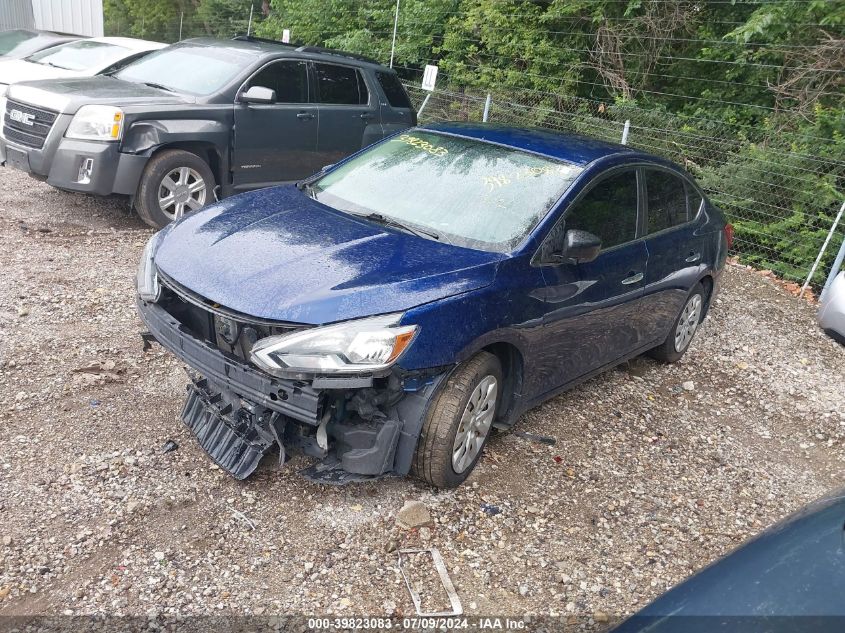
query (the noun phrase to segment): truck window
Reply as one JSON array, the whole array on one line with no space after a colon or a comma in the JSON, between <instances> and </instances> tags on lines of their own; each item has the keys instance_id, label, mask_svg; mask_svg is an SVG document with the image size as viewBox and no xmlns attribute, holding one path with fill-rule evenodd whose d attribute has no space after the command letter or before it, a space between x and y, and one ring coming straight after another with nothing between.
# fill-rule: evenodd
<instances>
[{"instance_id":1,"label":"truck window","mask_svg":"<svg viewBox=\"0 0 845 633\"><path fill-rule=\"evenodd\" d=\"M277 103L308 103L308 95L307 65L304 61L275 61L261 70L248 82L245 89L255 86L259 86L275 90Z\"/></svg>"},{"instance_id":2,"label":"truck window","mask_svg":"<svg viewBox=\"0 0 845 633\"><path fill-rule=\"evenodd\" d=\"M353 68L336 65L315 63L318 86L318 99L320 103L329 104L335 104L358 105L367 104L369 100L369 94L365 83L359 72Z\"/></svg>"},{"instance_id":3,"label":"truck window","mask_svg":"<svg viewBox=\"0 0 845 633\"><path fill-rule=\"evenodd\" d=\"M395 74L383 72L377 72L376 74L380 85L391 106L395 108L412 108L411 104L406 92Z\"/></svg>"},{"instance_id":4,"label":"truck window","mask_svg":"<svg viewBox=\"0 0 845 633\"><path fill-rule=\"evenodd\" d=\"M648 207L648 234L655 233L684 223L688 221L687 200L684 181L678 177L668 172L653 170L647 170L646 179Z\"/></svg>"}]
</instances>

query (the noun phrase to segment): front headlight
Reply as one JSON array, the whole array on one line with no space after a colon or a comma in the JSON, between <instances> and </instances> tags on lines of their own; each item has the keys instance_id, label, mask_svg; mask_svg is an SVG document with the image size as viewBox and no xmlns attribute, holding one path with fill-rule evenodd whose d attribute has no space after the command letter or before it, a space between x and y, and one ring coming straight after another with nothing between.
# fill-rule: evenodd
<instances>
[{"instance_id":1,"label":"front headlight","mask_svg":"<svg viewBox=\"0 0 845 633\"><path fill-rule=\"evenodd\" d=\"M161 295L161 287L159 283L154 262L155 251L161 236L161 230L150 238L144 248L139 264L136 275L136 289L141 299L147 302L154 303L158 301Z\"/></svg>"},{"instance_id":2,"label":"front headlight","mask_svg":"<svg viewBox=\"0 0 845 633\"><path fill-rule=\"evenodd\" d=\"M68 138L83 140L108 141L118 140L122 137L124 115L121 109L113 106L95 105L87 105L80 108L74 116L64 135Z\"/></svg>"},{"instance_id":3,"label":"front headlight","mask_svg":"<svg viewBox=\"0 0 845 633\"><path fill-rule=\"evenodd\" d=\"M281 376L289 376L301 374L347 374L380 371L392 366L412 341L418 329L416 325L398 326L402 314L392 314L350 321L334 325L319 327L295 333L268 337L257 342L252 348L251 357L255 364L269 373Z\"/></svg>"},{"instance_id":4,"label":"front headlight","mask_svg":"<svg viewBox=\"0 0 845 633\"><path fill-rule=\"evenodd\" d=\"M7 84L0 83L0 98L6 97L8 93L9 85Z\"/></svg>"}]
</instances>

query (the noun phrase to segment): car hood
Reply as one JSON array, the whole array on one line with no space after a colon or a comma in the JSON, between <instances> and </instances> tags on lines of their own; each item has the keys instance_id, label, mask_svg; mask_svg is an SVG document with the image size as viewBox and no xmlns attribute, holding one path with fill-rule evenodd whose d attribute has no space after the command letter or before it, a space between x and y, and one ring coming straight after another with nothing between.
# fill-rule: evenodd
<instances>
[{"instance_id":1,"label":"car hood","mask_svg":"<svg viewBox=\"0 0 845 633\"><path fill-rule=\"evenodd\" d=\"M124 106L148 104L176 104L194 102L190 97L135 83L120 80L110 76L99 75L92 77L78 77L24 82L10 86L8 98L67 114L74 114L82 105L93 104Z\"/></svg>"},{"instance_id":2,"label":"car hood","mask_svg":"<svg viewBox=\"0 0 845 633\"><path fill-rule=\"evenodd\" d=\"M845 553L843 549L843 524L845 520L845 490L839 490L810 504L673 588L617 627L611 633L708 633L715 631L841 630L841 627L801 627L802 618L841 622L845 615L845 606L841 594L845 576Z\"/></svg>"},{"instance_id":3,"label":"car hood","mask_svg":"<svg viewBox=\"0 0 845 633\"><path fill-rule=\"evenodd\" d=\"M461 248L383 227L332 209L313 200L293 186L266 189L230 198L189 216L168 229L155 254L156 267L168 277L205 298L233 310L264 319L313 324L319 324L406 310L421 304L483 287L493 282L497 265L506 255Z\"/></svg>"},{"instance_id":4,"label":"car hood","mask_svg":"<svg viewBox=\"0 0 845 633\"><path fill-rule=\"evenodd\" d=\"M21 59L14 59L0 61L0 83L5 84L12 84L23 81L52 79L66 77L76 77L85 76L85 73L32 62Z\"/></svg>"}]
</instances>

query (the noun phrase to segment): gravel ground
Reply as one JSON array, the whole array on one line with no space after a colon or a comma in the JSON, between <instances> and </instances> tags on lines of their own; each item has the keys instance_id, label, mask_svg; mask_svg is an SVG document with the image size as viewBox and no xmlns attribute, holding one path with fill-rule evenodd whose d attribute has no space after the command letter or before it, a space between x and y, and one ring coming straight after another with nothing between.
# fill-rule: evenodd
<instances>
[{"instance_id":1,"label":"gravel ground","mask_svg":"<svg viewBox=\"0 0 845 633\"><path fill-rule=\"evenodd\" d=\"M187 382L181 365L158 347L142 353L133 297L133 274L149 230L126 211L126 202L61 193L7 169L0 169L0 512L0 615L51 614L409 614L414 610L397 567L396 547L433 546L440 550L468 615L575 614L603 619L628 614L750 536L837 485L845 456L845 350L817 330L812 307L783 292L766 278L737 266L727 270L724 289L687 356L673 366L637 359L527 413L516 428L557 438L556 446L541 445L511 433L496 435L470 481L456 491L438 491L415 481L394 479L333 489L305 482L296 472L310 462L300 456L281 470L268 459L251 479L240 483L214 467L177 418ZM405 531L395 525L396 514L406 500L422 500L432 512L433 527ZM178 451L161 452L169 438L179 445Z\"/></svg>"}]
</instances>

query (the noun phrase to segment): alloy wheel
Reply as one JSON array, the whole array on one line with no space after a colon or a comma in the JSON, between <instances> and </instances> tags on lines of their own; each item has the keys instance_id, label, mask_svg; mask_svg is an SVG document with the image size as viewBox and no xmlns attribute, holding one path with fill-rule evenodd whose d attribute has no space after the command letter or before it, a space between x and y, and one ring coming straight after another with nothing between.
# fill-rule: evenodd
<instances>
[{"instance_id":1,"label":"alloy wheel","mask_svg":"<svg viewBox=\"0 0 845 633\"><path fill-rule=\"evenodd\" d=\"M192 168L183 166L174 169L167 173L159 185L158 198L158 203L162 212L173 220L181 218L187 210L192 211L200 209L205 203L207 195L207 185L200 174Z\"/></svg>"},{"instance_id":2,"label":"alloy wheel","mask_svg":"<svg viewBox=\"0 0 845 633\"><path fill-rule=\"evenodd\" d=\"M491 427L495 414L498 391L498 382L495 376L487 375L474 388L463 413L456 433L452 451L452 465L454 472L458 474L462 473L472 465L480 452Z\"/></svg>"},{"instance_id":3,"label":"alloy wheel","mask_svg":"<svg viewBox=\"0 0 845 633\"><path fill-rule=\"evenodd\" d=\"M674 344L676 352L683 352L689 345L697 329L700 319L702 304L702 299L700 294L694 294L685 305L678 322L675 333L674 340Z\"/></svg>"}]
</instances>

